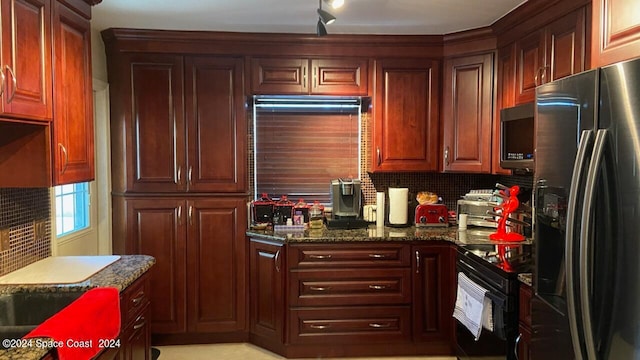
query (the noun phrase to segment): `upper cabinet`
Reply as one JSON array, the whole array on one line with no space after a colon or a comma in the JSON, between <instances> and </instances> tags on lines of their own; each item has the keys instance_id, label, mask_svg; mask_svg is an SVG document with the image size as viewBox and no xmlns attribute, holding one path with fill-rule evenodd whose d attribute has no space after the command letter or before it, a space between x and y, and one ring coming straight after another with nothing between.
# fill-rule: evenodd
<instances>
[{"instance_id":1,"label":"upper cabinet","mask_svg":"<svg viewBox=\"0 0 640 360\"><path fill-rule=\"evenodd\" d=\"M544 27L525 36L515 41L515 49L516 53L515 62L516 73L515 104L520 104L534 101L536 86L586 70L588 64L586 58L586 20L585 8L583 7L560 18Z\"/></svg>"},{"instance_id":2,"label":"upper cabinet","mask_svg":"<svg viewBox=\"0 0 640 360\"><path fill-rule=\"evenodd\" d=\"M370 150L372 154L370 171L438 171L439 140L439 61L429 59L383 59L376 62L375 72L373 144Z\"/></svg>"},{"instance_id":3,"label":"upper cabinet","mask_svg":"<svg viewBox=\"0 0 640 360\"><path fill-rule=\"evenodd\" d=\"M493 53L486 53L477 55L446 59L444 63L443 108L443 124L444 134L443 141L444 171L457 172L489 173L491 169L491 158L492 122L494 103L493 98L494 88Z\"/></svg>"},{"instance_id":4,"label":"upper cabinet","mask_svg":"<svg viewBox=\"0 0 640 360\"><path fill-rule=\"evenodd\" d=\"M592 67L602 66L634 58L640 56L640 12L640 3L636 0L592 0L593 18L592 47Z\"/></svg>"},{"instance_id":5,"label":"upper cabinet","mask_svg":"<svg viewBox=\"0 0 640 360\"><path fill-rule=\"evenodd\" d=\"M51 0L0 0L1 35L0 78L0 117L27 120L42 120L49 121L52 117L52 88L51 25Z\"/></svg>"},{"instance_id":6,"label":"upper cabinet","mask_svg":"<svg viewBox=\"0 0 640 360\"><path fill-rule=\"evenodd\" d=\"M119 55L110 59L110 71L112 119L123 119L112 123L113 189L117 192L177 192L192 191L215 192L240 192L246 190L246 124L242 89L243 69L242 59L229 57L183 57L179 55L145 54Z\"/></svg>"},{"instance_id":7,"label":"upper cabinet","mask_svg":"<svg viewBox=\"0 0 640 360\"><path fill-rule=\"evenodd\" d=\"M251 63L252 94L307 94L348 95L367 95L368 89L368 60L355 58L325 59L289 58L252 58Z\"/></svg>"},{"instance_id":8,"label":"upper cabinet","mask_svg":"<svg viewBox=\"0 0 640 360\"><path fill-rule=\"evenodd\" d=\"M500 109L515 106L515 100L515 46L512 42L511 44L498 50L497 65L497 85L496 108L493 115L493 124L492 128L493 132L492 151L492 174L510 175L512 170L504 169L500 166L500 145L501 134Z\"/></svg>"},{"instance_id":9,"label":"upper cabinet","mask_svg":"<svg viewBox=\"0 0 640 360\"><path fill-rule=\"evenodd\" d=\"M91 61L91 38L90 21L60 3L55 2L53 6L53 53L57 63L54 67L54 113L52 144L54 185L94 180L94 144L93 99Z\"/></svg>"}]
</instances>

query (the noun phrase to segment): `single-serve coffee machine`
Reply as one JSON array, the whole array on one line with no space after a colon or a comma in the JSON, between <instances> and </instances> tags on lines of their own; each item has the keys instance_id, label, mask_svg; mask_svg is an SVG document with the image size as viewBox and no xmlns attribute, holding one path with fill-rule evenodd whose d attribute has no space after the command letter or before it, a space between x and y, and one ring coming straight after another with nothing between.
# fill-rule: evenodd
<instances>
[{"instance_id":1,"label":"single-serve coffee machine","mask_svg":"<svg viewBox=\"0 0 640 360\"><path fill-rule=\"evenodd\" d=\"M361 205L361 181L358 179L336 179L331 181L331 196L334 219L354 219L360 217Z\"/></svg>"}]
</instances>

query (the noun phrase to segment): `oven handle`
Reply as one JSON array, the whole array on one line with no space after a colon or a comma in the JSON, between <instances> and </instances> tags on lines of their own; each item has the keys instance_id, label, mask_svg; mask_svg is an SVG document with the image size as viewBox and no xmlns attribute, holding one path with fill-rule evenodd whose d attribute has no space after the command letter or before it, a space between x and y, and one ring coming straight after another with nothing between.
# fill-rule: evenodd
<instances>
[{"instance_id":1,"label":"oven handle","mask_svg":"<svg viewBox=\"0 0 640 360\"><path fill-rule=\"evenodd\" d=\"M474 277L479 285L488 290L494 292L500 293L499 287L493 285L480 277L478 269L477 270L462 259L457 260L459 270L466 274L465 275Z\"/></svg>"},{"instance_id":2,"label":"oven handle","mask_svg":"<svg viewBox=\"0 0 640 360\"><path fill-rule=\"evenodd\" d=\"M480 286L487 290L486 296L490 298L496 304L507 308L508 304L509 304L508 300L508 296L502 293L493 287L489 285L476 275L472 273L468 273L461 269L458 269L462 272L473 281Z\"/></svg>"}]
</instances>

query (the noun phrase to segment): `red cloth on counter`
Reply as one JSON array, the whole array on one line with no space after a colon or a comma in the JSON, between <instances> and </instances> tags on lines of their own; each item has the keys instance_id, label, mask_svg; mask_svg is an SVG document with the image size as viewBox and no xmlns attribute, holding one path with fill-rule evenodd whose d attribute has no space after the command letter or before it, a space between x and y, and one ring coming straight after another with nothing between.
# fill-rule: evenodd
<instances>
[{"instance_id":1,"label":"red cloth on counter","mask_svg":"<svg viewBox=\"0 0 640 360\"><path fill-rule=\"evenodd\" d=\"M23 338L44 337L52 338L60 346L56 346L60 360L86 360L90 359L103 350L106 341L117 338L120 332L121 322L119 289L110 287L90 289L72 303L48 319Z\"/></svg>"}]
</instances>

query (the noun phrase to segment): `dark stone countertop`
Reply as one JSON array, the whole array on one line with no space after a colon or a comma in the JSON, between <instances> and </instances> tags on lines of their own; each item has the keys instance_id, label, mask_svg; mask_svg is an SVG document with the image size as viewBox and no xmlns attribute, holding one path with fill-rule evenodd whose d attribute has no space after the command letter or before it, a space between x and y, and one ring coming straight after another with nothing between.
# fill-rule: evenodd
<instances>
[{"instance_id":1,"label":"dark stone countertop","mask_svg":"<svg viewBox=\"0 0 640 360\"><path fill-rule=\"evenodd\" d=\"M122 291L152 267L155 262L153 257L145 255L122 255L121 258L93 275L88 279L79 283L68 284L4 285L0 285L0 295L18 292L58 292L85 291L99 287L115 287ZM53 349L48 346L43 346L49 338L32 338L32 346L16 347L6 350L0 350L0 360L33 360L40 359Z\"/></svg>"},{"instance_id":2,"label":"dark stone countertop","mask_svg":"<svg viewBox=\"0 0 640 360\"><path fill-rule=\"evenodd\" d=\"M385 227L380 229L373 225L363 229L354 229L346 230L321 228L323 229L310 229L302 231L282 232L275 232L271 230L258 230L250 229L245 232L248 237L266 240L277 241L290 244L345 242L374 242L397 241L432 241L436 240L452 242L458 245L473 244L502 244L488 238L489 234L495 231L487 228L462 230L458 231L457 227L417 227L413 226L402 228ZM529 240L517 244L530 244ZM504 244L515 244L512 242L505 242Z\"/></svg>"},{"instance_id":3,"label":"dark stone countertop","mask_svg":"<svg viewBox=\"0 0 640 360\"><path fill-rule=\"evenodd\" d=\"M524 284L529 285L527 286L532 286L532 274L530 273L520 273L522 274L518 274L518 280Z\"/></svg>"}]
</instances>

